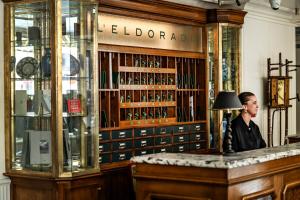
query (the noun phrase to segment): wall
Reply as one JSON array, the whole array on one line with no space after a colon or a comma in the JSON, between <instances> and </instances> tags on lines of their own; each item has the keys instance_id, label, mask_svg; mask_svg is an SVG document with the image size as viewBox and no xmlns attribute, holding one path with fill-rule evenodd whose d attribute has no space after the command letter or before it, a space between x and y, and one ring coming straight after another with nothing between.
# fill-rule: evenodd
<instances>
[{"instance_id":1,"label":"wall","mask_svg":"<svg viewBox=\"0 0 300 200\"><path fill-rule=\"evenodd\" d=\"M265 97L266 91L264 87L265 79L267 76L267 58L271 58L271 62L274 63L278 62L278 56L281 51L283 60L287 59L295 62L295 26L293 22L293 12L282 7L279 10L275 11L271 9L267 1L255 0L250 0L250 2L246 4L245 9L248 13L245 18L245 22L242 31L242 91L253 91L257 96L260 106L259 114L254 121L259 125L264 138L267 139L267 109L265 101ZM293 107L289 109L289 134L295 134L296 128L296 101L291 101ZM278 111L275 115L274 128L274 145L279 145L279 115ZM295 72L290 73L293 77L290 90L290 97L294 97L296 94L296 83ZM282 135L284 135L284 124L282 121ZM284 122L284 116L282 113L282 119ZM276 75L273 71L272 75ZM282 138L282 143L284 139Z\"/></svg>"},{"instance_id":2,"label":"wall","mask_svg":"<svg viewBox=\"0 0 300 200\"><path fill-rule=\"evenodd\" d=\"M6 190L10 189L7 186L10 182L8 178L2 175L5 171L5 158L4 131L5 133L4 126L4 67L3 69L4 63L4 41L3 37L4 31L4 6L1 0L0 2L0 31L1 29L0 33L0 66L0 128L1 126L0 133L0 199L3 200L9 200L9 192Z\"/></svg>"}]
</instances>

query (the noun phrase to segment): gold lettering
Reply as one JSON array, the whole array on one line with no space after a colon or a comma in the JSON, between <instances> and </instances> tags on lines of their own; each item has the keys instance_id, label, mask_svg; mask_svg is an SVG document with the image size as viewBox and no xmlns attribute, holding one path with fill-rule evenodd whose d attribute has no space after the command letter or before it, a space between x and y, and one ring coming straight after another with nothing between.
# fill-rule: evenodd
<instances>
[{"instance_id":1,"label":"gold lettering","mask_svg":"<svg viewBox=\"0 0 300 200\"><path fill-rule=\"evenodd\" d=\"M118 34L117 29L117 25L112 25L112 33L114 34Z\"/></svg>"},{"instance_id":2,"label":"gold lettering","mask_svg":"<svg viewBox=\"0 0 300 200\"><path fill-rule=\"evenodd\" d=\"M160 40L161 38L165 39L165 32L164 31L160 31Z\"/></svg>"},{"instance_id":3,"label":"gold lettering","mask_svg":"<svg viewBox=\"0 0 300 200\"><path fill-rule=\"evenodd\" d=\"M142 30L140 28L136 28L136 36L141 36L142 34ZM138 34L138 32L139 32L139 33Z\"/></svg>"}]
</instances>

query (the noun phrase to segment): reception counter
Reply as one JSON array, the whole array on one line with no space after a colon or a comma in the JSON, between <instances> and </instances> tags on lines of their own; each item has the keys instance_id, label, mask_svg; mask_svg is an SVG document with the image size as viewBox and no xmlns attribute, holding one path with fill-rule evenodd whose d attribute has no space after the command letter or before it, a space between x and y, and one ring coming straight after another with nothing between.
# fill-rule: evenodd
<instances>
[{"instance_id":1,"label":"reception counter","mask_svg":"<svg viewBox=\"0 0 300 200\"><path fill-rule=\"evenodd\" d=\"M296 143L283 146L262 149L237 153L230 156L214 155L179 154L171 153L162 153L133 157L131 160L133 164L133 176L136 182L136 194L137 200L151 199L156 200L170 199L179 200L202 200L206 199L223 200L227 199L231 200L238 199L274 199L293 200L300 199L300 143Z\"/></svg>"}]
</instances>

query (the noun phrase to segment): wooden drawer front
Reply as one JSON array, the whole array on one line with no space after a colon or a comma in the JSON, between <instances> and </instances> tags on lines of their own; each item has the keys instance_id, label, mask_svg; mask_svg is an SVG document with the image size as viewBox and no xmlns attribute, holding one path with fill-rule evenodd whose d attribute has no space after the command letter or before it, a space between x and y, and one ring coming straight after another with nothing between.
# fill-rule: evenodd
<instances>
[{"instance_id":1,"label":"wooden drawer front","mask_svg":"<svg viewBox=\"0 0 300 200\"><path fill-rule=\"evenodd\" d=\"M197 150L204 149L206 145L203 143L193 143L191 144L190 145L190 150L192 151L193 150Z\"/></svg>"},{"instance_id":2,"label":"wooden drawer front","mask_svg":"<svg viewBox=\"0 0 300 200\"><path fill-rule=\"evenodd\" d=\"M135 152L135 156L146 155L147 154L151 154L155 151L152 149L148 149L146 150L136 150Z\"/></svg>"},{"instance_id":3,"label":"wooden drawer front","mask_svg":"<svg viewBox=\"0 0 300 200\"><path fill-rule=\"evenodd\" d=\"M173 148L173 152L184 152L189 151L189 144L183 144L181 145L174 145Z\"/></svg>"},{"instance_id":4,"label":"wooden drawer front","mask_svg":"<svg viewBox=\"0 0 300 200\"><path fill-rule=\"evenodd\" d=\"M132 138L132 130L130 129L128 130L112 131L112 139L119 139Z\"/></svg>"},{"instance_id":5,"label":"wooden drawer front","mask_svg":"<svg viewBox=\"0 0 300 200\"><path fill-rule=\"evenodd\" d=\"M156 153L161 153L168 152L172 152L172 147L171 146L167 146L167 147L158 148L153 151Z\"/></svg>"},{"instance_id":6,"label":"wooden drawer front","mask_svg":"<svg viewBox=\"0 0 300 200\"><path fill-rule=\"evenodd\" d=\"M182 125L178 126L175 126L174 129L174 133L185 133L189 131L189 126L187 125Z\"/></svg>"},{"instance_id":7,"label":"wooden drawer front","mask_svg":"<svg viewBox=\"0 0 300 200\"><path fill-rule=\"evenodd\" d=\"M189 142L189 135L187 134L185 135L175 135L174 138L173 142L176 143Z\"/></svg>"},{"instance_id":8,"label":"wooden drawer front","mask_svg":"<svg viewBox=\"0 0 300 200\"><path fill-rule=\"evenodd\" d=\"M155 145L166 145L171 143L171 137L169 136L165 137L159 137L155 138Z\"/></svg>"},{"instance_id":9,"label":"wooden drawer front","mask_svg":"<svg viewBox=\"0 0 300 200\"><path fill-rule=\"evenodd\" d=\"M125 160L129 160L132 156L132 152L130 151L128 152L116 152L112 154L112 162L116 162Z\"/></svg>"},{"instance_id":10,"label":"wooden drawer front","mask_svg":"<svg viewBox=\"0 0 300 200\"><path fill-rule=\"evenodd\" d=\"M111 162L110 158L110 154L101 154L99 157L99 162L100 164L109 163Z\"/></svg>"},{"instance_id":11,"label":"wooden drawer front","mask_svg":"<svg viewBox=\"0 0 300 200\"><path fill-rule=\"evenodd\" d=\"M132 141L126 141L122 142L114 142L112 143L113 151L119 150L130 149L132 148Z\"/></svg>"},{"instance_id":12,"label":"wooden drawer front","mask_svg":"<svg viewBox=\"0 0 300 200\"><path fill-rule=\"evenodd\" d=\"M110 140L110 133L108 132L100 132L99 135L99 141L105 141Z\"/></svg>"},{"instance_id":13,"label":"wooden drawer front","mask_svg":"<svg viewBox=\"0 0 300 200\"><path fill-rule=\"evenodd\" d=\"M139 148L144 147L153 146L154 144L154 139L152 138L147 138L143 139L135 140L135 148Z\"/></svg>"},{"instance_id":14,"label":"wooden drawer front","mask_svg":"<svg viewBox=\"0 0 300 200\"><path fill-rule=\"evenodd\" d=\"M152 136L154 131L154 128L147 128L145 129L135 129L134 132L135 137L141 137L148 136Z\"/></svg>"},{"instance_id":15,"label":"wooden drawer front","mask_svg":"<svg viewBox=\"0 0 300 200\"><path fill-rule=\"evenodd\" d=\"M190 134L190 139L191 143L193 141L198 141L205 140L205 133L194 133Z\"/></svg>"},{"instance_id":16,"label":"wooden drawer front","mask_svg":"<svg viewBox=\"0 0 300 200\"><path fill-rule=\"evenodd\" d=\"M156 135L160 135L171 134L173 131L173 126L170 126L166 127L157 127L155 130Z\"/></svg>"},{"instance_id":17,"label":"wooden drawer front","mask_svg":"<svg viewBox=\"0 0 300 200\"><path fill-rule=\"evenodd\" d=\"M190 125L190 130L194 132L197 131L205 131L206 129L206 124L204 123L202 124L194 124Z\"/></svg>"},{"instance_id":18,"label":"wooden drawer front","mask_svg":"<svg viewBox=\"0 0 300 200\"><path fill-rule=\"evenodd\" d=\"M105 143L103 144L99 144L99 153L111 151L111 143Z\"/></svg>"}]
</instances>

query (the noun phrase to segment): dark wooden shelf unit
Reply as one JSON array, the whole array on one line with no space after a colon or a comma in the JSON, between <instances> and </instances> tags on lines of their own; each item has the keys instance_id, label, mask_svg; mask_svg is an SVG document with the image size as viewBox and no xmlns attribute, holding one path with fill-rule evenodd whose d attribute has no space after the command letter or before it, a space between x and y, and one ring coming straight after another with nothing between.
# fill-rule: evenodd
<instances>
[{"instance_id":1,"label":"dark wooden shelf unit","mask_svg":"<svg viewBox=\"0 0 300 200\"><path fill-rule=\"evenodd\" d=\"M99 113L100 119L99 148L100 154L99 159L102 169L109 168L116 165L124 166L128 164L128 160L133 156L162 152L199 152L206 151L208 147L207 125L206 76L206 70L205 59L197 58L189 58L169 56L162 56L142 54L104 51L99 50L98 54L99 64Z\"/></svg>"}]
</instances>

